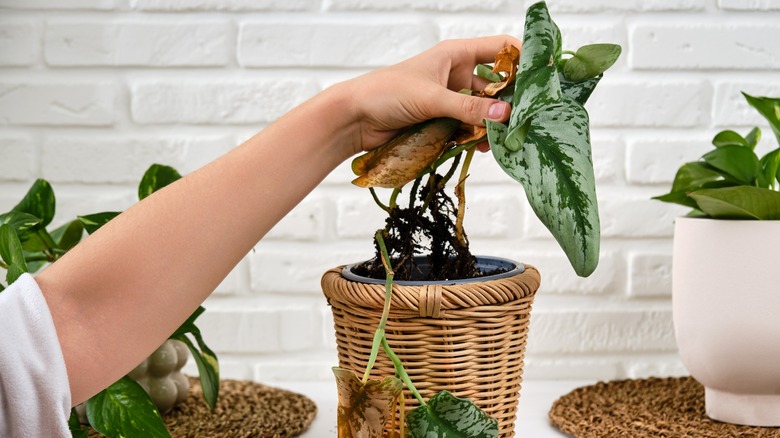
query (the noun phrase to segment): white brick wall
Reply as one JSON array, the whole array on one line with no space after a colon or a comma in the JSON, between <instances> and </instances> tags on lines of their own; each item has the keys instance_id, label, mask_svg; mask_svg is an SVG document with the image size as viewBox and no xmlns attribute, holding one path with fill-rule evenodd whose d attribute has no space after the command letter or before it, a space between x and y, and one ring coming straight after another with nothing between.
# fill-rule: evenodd
<instances>
[{"instance_id":1,"label":"white brick wall","mask_svg":"<svg viewBox=\"0 0 780 438\"><path fill-rule=\"evenodd\" d=\"M186 173L215 158L329 84L408 57L444 39L521 31L524 8L530 0L0 0L0 212L12 207L37 176L52 181L58 196L58 224L78 214L127 208L136 198L135 186L144 169L153 162L170 163ZM560 249L528 208L521 188L504 175L488 155L475 157L466 224L475 253L512 257L538 266L544 280L533 310L526 378L612 378L685 373L676 356L670 309L670 267L673 220L686 210L648 199L667 190L679 163L700 156L718 129L731 128L745 131L760 121L738 92L780 95L780 1L774 0L548 0L569 48L604 40L624 45L624 56L602 82L589 104L603 236L601 265L590 279L576 278ZM264 380L331 380L329 366L336 362L331 317L319 288L319 277L326 268L367 258L372 252L371 235L384 221L367 192L348 185L353 176L345 163L268 234L209 299L200 327L222 359L223 376Z\"/></svg>"}]
</instances>

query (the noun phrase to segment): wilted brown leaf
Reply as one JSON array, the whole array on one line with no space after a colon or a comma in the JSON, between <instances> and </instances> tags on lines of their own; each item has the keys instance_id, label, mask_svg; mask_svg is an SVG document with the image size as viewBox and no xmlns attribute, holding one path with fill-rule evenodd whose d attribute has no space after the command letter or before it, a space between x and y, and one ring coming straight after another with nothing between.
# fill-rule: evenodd
<instances>
[{"instance_id":1,"label":"wilted brown leaf","mask_svg":"<svg viewBox=\"0 0 780 438\"><path fill-rule=\"evenodd\" d=\"M481 95L493 97L497 95L510 83L514 81L518 66L518 62L520 54L519 50L515 46L509 45L501 50L496 56L494 65L493 72L501 75L504 79L498 82L488 84L483 91Z\"/></svg>"},{"instance_id":2,"label":"wilted brown leaf","mask_svg":"<svg viewBox=\"0 0 780 438\"><path fill-rule=\"evenodd\" d=\"M480 139L486 136L486 128L472 125L462 124L459 128L454 139L455 142L460 145L469 142Z\"/></svg>"},{"instance_id":3,"label":"wilted brown leaf","mask_svg":"<svg viewBox=\"0 0 780 438\"><path fill-rule=\"evenodd\" d=\"M402 389L402 382L394 377L389 377L383 380L370 380L364 385L353 371L335 367L333 371L336 378L338 391L338 438L378 438L382 437L385 426L392 414L391 410Z\"/></svg>"},{"instance_id":4,"label":"wilted brown leaf","mask_svg":"<svg viewBox=\"0 0 780 438\"><path fill-rule=\"evenodd\" d=\"M400 187L417 177L425 168L429 166L443 153L447 146L450 138L460 124L457 120L446 118L439 118L427 121L414 126L404 131L385 144L354 159L352 163L353 172L360 177L353 180L353 184L362 187L376 187L393 188Z\"/></svg>"}]
</instances>

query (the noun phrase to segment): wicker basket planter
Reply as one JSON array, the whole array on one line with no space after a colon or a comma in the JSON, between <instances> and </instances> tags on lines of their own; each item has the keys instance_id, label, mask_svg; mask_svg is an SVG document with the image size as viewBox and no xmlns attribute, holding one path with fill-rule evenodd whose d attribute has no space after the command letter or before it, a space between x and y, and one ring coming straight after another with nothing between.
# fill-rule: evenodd
<instances>
[{"instance_id":1,"label":"wicker basket planter","mask_svg":"<svg viewBox=\"0 0 780 438\"><path fill-rule=\"evenodd\" d=\"M504 278L485 278L454 282L419 282L415 286L399 282L395 284L386 334L389 343L402 361L416 387L426 399L445 389L457 396L469 398L487 413L498 420L502 438L514 436L514 424L522 379L523 362L532 302L540 283L539 272L532 266L519 264L501 259L479 258L481 264L490 259L511 263L519 267ZM322 288L333 313L340 367L352 370L361 375L366 368L374 333L381 317L384 300L384 282L353 281L344 278L344 266L328 270L322 277ZM393 364L384 354L380 354L370 378L379 379L394 375ZM418 406L417 400L405 389L404 400L407 412Z\"/></svg>"}]
</instances>

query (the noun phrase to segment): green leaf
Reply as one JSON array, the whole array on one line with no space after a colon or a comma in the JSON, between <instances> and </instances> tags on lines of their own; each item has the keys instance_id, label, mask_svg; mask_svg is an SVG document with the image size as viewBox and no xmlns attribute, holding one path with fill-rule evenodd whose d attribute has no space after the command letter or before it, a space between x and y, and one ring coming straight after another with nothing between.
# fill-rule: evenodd
<instances>
[{"instance_id":1,"label":"green leaf","mask_svg":"<svg viewBox=\"0 0 780 438\"><path fill-rule=\"evenodd\" d=\"M768 186L774 186L776 181L780 182L780 147L770 152L761 158L760 162L767 185Z\"/></svg>"},{"instance_id":2,"label":"green leaf","mask_svg":"<svg viewBox=\"0 0 780 438\"><path fill-rule=\"evenodd\" d=\"M689 195L696 200L700 210L710 217L717 219L748 219L771 220L780 220L780 192L752 186L737 186L717 189L704 189L693 192Z\"/></svg>"},{"instance_id":3,"label":"green leaf","mask_svg":"<svg viewBox=\"0 0 780 438\"><path fill-rule=\"evenodd\" d=\"M748 147L754 150L761 138L761 131L759 127L754 127L748 134L745 138Z\"/></svg>"},{"instance_id":4,"label":"green leaf","mask_svg":"<svg viewBox=\"0 0 780 438\"><path fill-rule=\"evenodd\" d=\"M177 339L185 343L191 352L198 368L204 398L211 409L214 410L217 401L219 390L219 366L217 356L205 343L203 339L199 328L195 324L195 320L206 310L200 305L193 313L170 337L172 339ZM199 351L185 334L191 333L195 338L200 349Z\"/></svg>"},{"instance_id":5,"label":"green leaf","mask_svg":"<svg viewBox=\"0 0 780 438\"><path fill-rule=\"evenodd\" d=\"M88 234L92 234L115 217L119 215L122 212L103 212L94 214L82 216L78 216L78 219L81 223Z\"/></svg>"},{"instance_id":6,"label":"green leaf","mask_svg":"<svg viewBox=\"0 0 780 438\"><path fill-rule=\"evenodd\" d=\"M173 167L157 164L153 164L144 174L138 188L138 195L141 200L152 194L154 192L168 185L181 178L181 175Z\"/></svg>"},{"instance_id":7,"label":"green leaf","mask_svg":"<svg viewBox=\"0 0 780 438\"><path fill-rule=\"evenodd\" d=\"M718 148L706 154L702 157L706 163L714 168L724 172L734 178L742 184L751 185L759 178L763 178L762 172L758 158L754 152L748 148L739 146L727 145Z\"/></svg>"},{"instance_id":8,"label":"green leaf","mask_svg":"<svg viewBox=\"0 0 780 438\"><path fill-rule=\"evenodd\" d=\"M67 251L81 241L84 231L83 223L78 219L70 222L56 229L51 232L51 237L59 249Z\"/></svg>"},{"instance_id":9,"label":"green leaf","mask_svg":"<svg viewBox=\"0 0 780 438\"><path fill-rule=\"evenodd\" d=\"M717 147L733 146L737 146L748 147L746 139L736 132L731 130L724 130L719 133L713 138L712 143Z\"/></svg>"},{"instance_id":10,"label":"green leaf","mask_svg":"<svg viewBox=\"0 0 780 438\"><path fill-rule=\"evenodd\" d=\"M691 192L704 188L732 186L738 184L727 175L722 174L719 170L713 168L706 163L697 161L687 163L680 167L677 172L670 193L652 198L663 202L674 203L697 209L697 203L687 195Z\"/></svg>"},{"instance_id":11,"label":"green leaf","mask_svg":"<svg viewBox=\"0 0 780 438\"><path fill-rule=\"evenodd\" d=\"M219 369L218 360L214 352L209 349L205 344L199 332L197 334L193 333L198 343L200 350L195 347L188 337L184 335L173 336L170 338L179 340L185 343L193 356L199 372L199 377L205 401L212 411L215 409L219 391Z\"/></svg>"},{"instance_id":12,"label":"green leaf","mask_svg":"<svg viewBox=\"0 0 780 438\"><path fill-rule=\"evenodd\" d=\"M479 64L476 68L476 74L480 77L489 81L494 82L498 82L502 80L502 77L498 74L493 72L491 66L483 64Z\"/></svg>"},{"instance_id":13,"label":"green leaf","mask_svg":"<svg viewBox=\"0 0 780 438\"><path fill-rule=\"evenodd\" d=\"M0 224L8 224L15 230L21 240L26 240L35 233L35 230L39 229L42 222L40 218L24 212L10 211L10 212L0 215Z\"/></svg>"},{"instance_id":14,"label":"green leaf","mask_svg":"<svg viewBox=\"0 0 780 438\"><path fill-rule=\"evenodd\" d=\"M48 182L42 179L37 179L28 191L24 197L11 211L26 213L41 219L40 227L45 227L53 220L55 213L55 208L56 202L53 190Z\"/></svg>"},{"instance_id":15,"label":"green leaf","mask_svg":"<svg viewBox=\"0 0 780 438\"><path fill-rule=\"evenodd\" d=\"M527 11L524 38L519 64L519 68L515 83L515 92L509 126L510 132L525 124L530 117L542 108L559 100L562 94L554 61L556 52L560 51L560 47L555 47L559 39L559 32L550 18L545 2L539 2L529 7Z\"/></svg>"},{"instance_id":16,"label":"green leaf","mask_svg":"<svg viewBox=\"0 0 780 438\"><path fill-rule=\"evenodd\" d=\"M22 274L26 273L28 269L25 261L21 243L14 229L9 224L4 224L0 226L0 257L5 262L8 267L6 275L6 281L8 286L18 279Z\"/></svg>"},{"instance_id":17,"label":"green leaf","mask_svg":"<svg viewBox=\"0 0 780 438\"><path fill-rule=\"evenodd\" d=\"M531 120L528 133L522 148L515 151L505 145L512 133L507 135L504 142L497 142L501 137L501 129L494 124L488 124L488 137L494 156L506 173L522 184L532 209L560 244L578 275L587 277L596 269L599 253L600 229L590 146L588 115L582 106L566 94L560 101L542 108Z\"/></svg>"},{"instance_id":18,"label":"green leaf","mask_svg":"<svg viewBox=\"0 0 780 438\"><path fill-rule=\"evenodd\" d=\"M751 96L746 93L742 92L748 103L756 109L769 123L777 139L778 143L780 143L780 98L760 97Z\"/></svg>"},{"instance_id":19,"label":"green leaf","mask_svg":"<svg viewBox=\"0 0 780 438\"><path fill-rule=\"evenodd\" d=\"M594 90L596 86L603 76L601 75L591 78L586 79L582 81L576 82L566 79L562 72L559 72L558 76L561 88L563 93L571 97L582 105L584 105Z\"/></svg>"},{"instance_id":20,"label":"green leaf","mask_svg":"<svg viewBox=\"0 0 780 438\"><path fill-rule=\"evenodd\" d=\"M96 431L109 438L118 437L170 437L159 412L149 396L138 383L126 376L91 398L86 403L87 417L91 425Z\"/></svg>"},{"instance_id":21,"label":"green leaf","mask_svg":"<svg viewBox=\"0 0 780 438\"><path fill-rule=\"evenodd\" d=\"M403 387L403 383L397 377L388 377L382 380L368 380L364 385L353 371L337 367L332 368L336 379L338 391L337 426L339 438L381 438L388 420L393 415L392 408Z\"/></svg>"},{"instance_id":22,"label":"green leaf","mask_svg":"<svg viewBox=\"0 0 780 438\"><path fill-rule=\"evenodd\" d=\"M567 60L563 69L563 73L568 80L576 82L591 78L597 77L609 68L616 62L620 55L622 50L619 45L611 44L591 44L579 48L573 57Z\"/></svg>"},{"instance_id":23,"label":"green leaf","mask_svg":"<svg viewBox=\"0 0 780 438\"><path fill-rule=\"evenodd\" d=\"M490 417L469 400L457 398L447 391L441 391L429 400L428 405L418 407L408 414L409 436L413 438L427 438L431 437L446 438L493 438L498 436L498 421Z\"/></svg>"},{"instance_id":24,"label":"green leaf","mask_svg":"<svg viewBox=\"0 0 780 438\"><path fill-rule=\"evenodd\" d=\"M82 426L80 422L77 414L75 408L72 408L70 416L68 422L69 429L73 438L88 438L88 429Z\"/></svg>"}]
</instances>

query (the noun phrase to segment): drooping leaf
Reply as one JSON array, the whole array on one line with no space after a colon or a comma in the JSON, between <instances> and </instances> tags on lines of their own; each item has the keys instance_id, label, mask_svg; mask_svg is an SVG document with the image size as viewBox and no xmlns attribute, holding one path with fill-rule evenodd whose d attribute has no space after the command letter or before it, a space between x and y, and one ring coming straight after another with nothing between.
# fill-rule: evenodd
<instances>
[{"instance_id":1,"label":"drooping leaf","mask_svg":"<svg viewBox=\"0 0 780 438\"><path fill-rule=\"evenodd\" d=\"M409 434L410 438L494 438L498 436L498 421L490 417L469 400L457 398L447 391L441 391L428 401L427 406L420 406L408 414Z\"/></svg>"},{"instance_id":2,"label":"drooping leaf","mask_svg":"<svg viewBox=\"0 0 780 438\"><path fill-rule=\"evenodd\" d=\"M763 175L758 158L754 152L748 148L740 146L727 145L718 148L706 154L702 157L705 162L716 169L724 172L734 178L742 184L751 185L759 178L763 179Z\"/></svg>"},{"instance_id":3,"label":"drooping leaf","mask_svg":"<svg viewBox=\"0 0 780 438\"><path fill-rule=\"evenodd\" d=\"M391 408L401 392L403 385L397 377L389 377L382 380L370 380L364 385L353 371L337 367L333 367L338 389L338 406L337 413L339 438L382 438L386 424L392 415Z\"/></svg>"},{"instance_id":4,"label":"drooping leaf","mask_svg":"<svg viewBox=\"0 0 780 438\"><path fill-rule=\"evenodd\" d=\"M70 249L80 242L83 236L84 228L83 223L78 219L70 222L56 229L51 232L51 237L56 244L58 248L66 251Z\"/></svg>"},{"instance_id":5,"label":"drooping leaf","mask_svg":"<svg viewBox=\"0 0 780 438\"><path fill-rule=\"evenodd\" d=\"M760 97L752 96L742 92L748 103L756 109L769 123L776 137L779 144L780 144L780 98Z\"/></svg>"},{"instance_id":6,"label":"drooping leaf","mask_svg":"<svg viewBox=\"0 0 780 438\"><path fill-rule=\"evenodd\" d=\"M169 166L157 164L153 164L144 174L138 188L138 196L140 201L150 195L154 192L168 185L181 178L181 176L175 168Z\"/></svg>"},{"instance_id":7,"label":"drooping leaf","mask_svg":"<svg viewBox=\"0 0 780 438\"><path fill-rule=\"evenodd\" d=\"M46 227L54 218L56 202L53 190L48 182L42 179L37 179L22 199L11 211L26 213L41 219L40 228Z\"/></svg>"},{"instance_id":8,"label":"drooping leaf","mask_svg":"<svg viewBox=\"0 0 780 438\"><path fill-rule=\"evenodd\" d=\"M158 410L148 395L139 384L130 378L126 376L91 398L86 403L87 417L91 425L96 431L109 438L118 437L170 437Z\"/></svg>"},{"instance_id":9,"label":"drooping leaf","mask_svg":"<svg viewBox=\"0 0 780 438\"><path fill-rule=\"evenodd\" d=\"M618 59L622 51L621 46L613 44L591 44L579 48L573 57L568 59L563 68L563 72L566 78L571 81L578 82L589 78L593 78L598 76L611 67Z\"/></svg>"},{"instance_id":10,"label":"drooping leaf","mask_svg":"<svg viewBox=\"0 0 780 438\"><path fill-rule=\"evenodd\" d=\"M704 189L693 192L689 195L697 202L700 210L710 217L717 219L737 219L780 220L780 192L752 186L735 186L726 188L712 189Z\"/></svg>"},{"instance_id":11,"label":"drooping leaf","mask_svg":"<svg viewBox=\"0 0 780 438\"><path fill-rule=\"evenodd\" d=\"M169 338L179 340L185 343L192 354L197 366L199 373L199 377L203 391L204 398L208 406L214 411L219 393L219 368L218 359L215 353L208 347L203 339L199 328L195 324L195 320L206 310L200 305L193 313ZM198 349L185 334L192 334L198 344Z\"/></svg>"},{"instance_id":12,"label":"drooping leaf","mask_svg":"<svg viewBox=\"0 0 780 438\"><path fill-rule=\"evenodd\" d=\"M576 82L566 79L561 71L558 76L561 88L563 93L571 97L582 105L584 105L594 90L596 86L603 76L601 75L591 78L586 79L582 81Z\"/></svg>"},{"instance_id":13,"label":"drooping leaf","mask_svg":"<svg viewBox=\"0 0 780 438\"><path fill-rule=\"evenodd\" d=\"M711 143L717 147L736 146L749 147L746 139L736 132L731 130L726 130L719 132L713 139Z\"/></svg>"},{"instance_id":14,"label":"drooping leaf","mask_svg":"<svg viewBox=\"0 0 780 438\"><path fill-rule=\"evenodd\" d=\"M535 213L560 244L578 275L587 276L594 271L598 263L600 236L600 226L595 189L595 178L593 172L587 114L583 107L569 96L564 96L559 102L545 107L533 117L523 146L520 150L514 151L506 147L505 143L490 143L494 156L504 170L512 177L523 185L529 202ZM488 140L494 139L497 134L495 124L488 128Z\"/></svg>"},{"instance_id":15,"label":"drooping leaf","mask_svg":"<svg viewBox=\"0 0 780 438\"><path fill-rule=\"evenodd\" d=\"M6 275L6 281L8 285L12 284L20 276L28 271L28 268L25 261L21 243L14 229L9 224L2 224L0 227L0 257L8 267Z\"/></svg>"},{"instance_id":16,"label":"drooping leaf","mask_svg":"<svg viewBox=\"0 0 780 438\"><path fill-rule=\"evenodd\" d=\"M359 177L351 182L359 187L374 187L397 188L413 180L434 162L446 149L448 140L461 123L457 120L446 118L439 118L426 121L409 128L397 135L387 143L354 159L352 163L353 172Z\"/></svg>"},{"instance_id":17,"label":"drooping leaf","mask_svg":"<svg viewBox=\"0 0 780 438\"><path fill-rule=\"evenodd\" d=\"M78 219L82 224L84 228L88 234L92 234L115 217L121 213L119 212L103 212L94 214L82 216L78 216Z\"/></svg>"}]
</instances>

